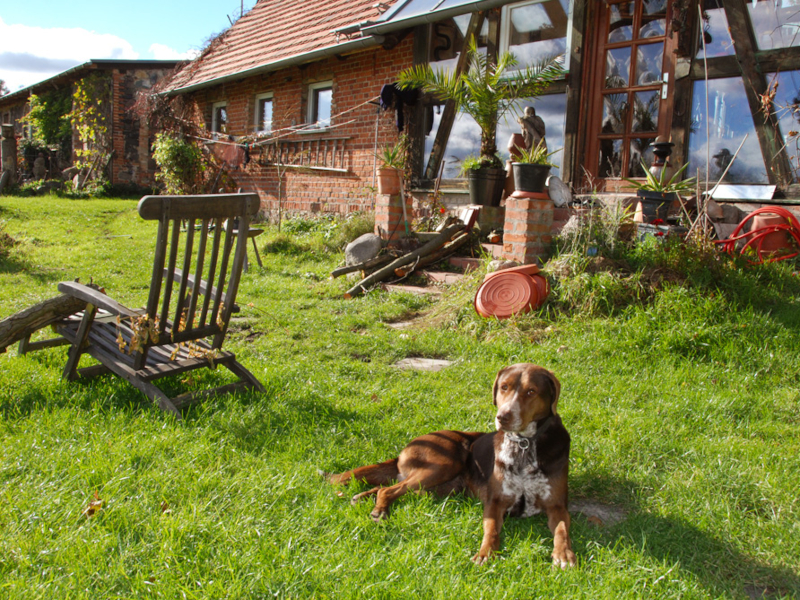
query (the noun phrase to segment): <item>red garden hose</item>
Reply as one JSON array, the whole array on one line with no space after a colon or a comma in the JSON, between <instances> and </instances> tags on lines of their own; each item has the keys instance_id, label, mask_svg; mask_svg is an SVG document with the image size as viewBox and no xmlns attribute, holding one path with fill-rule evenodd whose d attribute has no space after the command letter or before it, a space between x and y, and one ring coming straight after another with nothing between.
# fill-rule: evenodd
<instances>
[{"instance_id":1,"label":"red garden hose","mask_svg":"<svg viewBox=\"0 0 800 600\"><path fill-rule=\"evenodd\" d=\"M793 237L796 243L800 248L800 223L794 215L787 209L776 206L767 206L755 210L743 219L728 239L716 241L727 252L732 255L736 250L736 244L741 240L746 240L739 251L742 255L750 248L754 249L758 257L758 261L750 261L760 263L777 261L795 257L799 254L798 250L788 254L774 255L773 251L761 251L764 240L768 235L778 232L785 232ZM784 219L784 222L753 229L745 233L741 232L748 221L757 215L766 213L776 215Z\"/></svg>"}]
</instances>

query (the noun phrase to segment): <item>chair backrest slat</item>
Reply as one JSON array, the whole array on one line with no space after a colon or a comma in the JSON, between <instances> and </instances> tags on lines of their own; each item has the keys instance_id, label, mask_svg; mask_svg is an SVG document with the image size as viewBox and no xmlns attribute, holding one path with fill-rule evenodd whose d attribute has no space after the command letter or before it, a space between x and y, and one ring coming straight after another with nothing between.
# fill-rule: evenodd
<instances>
[{"instance_id":1,"label":"chair backrest slat","mask_svg":"<svg viewBox=\"0 0 800 600\"><path fill-rule=\"evenodd\" d=\"M169 253L169 257L162 299L162 306L160 314L159 333L161 337L165 335L168 322L168 317L170 313L170 305L174 280L175 270L177 263L177 256L180 237L180 220L171 220L171 237Z\"/></svg>"},{"instance_id":2,"label":"chair backrest slat","mask_svg":"<svg viewBox=\"0 0 800 600\"><path fill-rule=\"evenodd\" d=\"M197 250L197 260L194 283L192 287L189 309L188 310L188 321L193 323L195 318L198 299L201 293L202 278L205 259L206 246L209 227L209 219L203 219L201 225L198 252Z\"/></svg>"},{"instance_id":3,"label":"chair backrest slat","mask_svg":"<svg viewBox=\"0 0 800 600\"><path fill-rule=\"evenodd\" d=\"M159 220L159 224L154 266L147 309L148 318L159 320L159 340L157 344L150 340L146 346L213 337L213 347L221 347L233 309L246 253L250 219L258 210L260 202L257 195L252 193L191 196L146 196L139 202L139 213L145 219ZM135 362L141 367L146 356L146 349L138 355ZM181 222L189 223L182 241ZM178 254L183 251L183 261L178 266Z\"/></svg>"},{"instance_id":4,"label":"chair backrest slat","mask_svg":"<svg viewBox=\"0 0 800 600\"><path fill-rule=\"evenodd\" d=\"M216 292L213 299L213 306L210 317L210 323L216 323L219 319L219 315L220 307L223 303L223 295L225 287L225 280L227 275L230 253L233 245L234 235L232 221L227 224L225 231L225 238L223 246L222 259L220 266L220 271L218 277L218 282L216 286Z\"/></svg>"},{"instance_id":5,"label":"chair backrest slat","mask_svg":"<svg viewBox=\"0 0 800 600\"><path fill-rule=\"evenodd\" d=\"M186 306L186 292L188 285L188 277L181 277L179 289L176 300L173 320L174 328L180 329L179 325L182 321L187 328L191 323L188 314L188 306ZM191 273L194 245L194 229L195 219L189 219L187 223L186 235L182 273L187 274Z\"/></svg>"},{"instance_id":6,"label":"chair backrest slat","mask_svg":"<svg viewBox=\"0 0 800 600\"><path fill-rule=\"evenodd\" d=\"M216 277L217 264L222 236L223 232L221 227L221 223L218 219L215 223L213 236L211 256L206 280L212 285ZM199 321L199 326L204 326L208 321L208 314L212 295L210 291L204 295L201 317Z\"/></svg>"}]
</instances>

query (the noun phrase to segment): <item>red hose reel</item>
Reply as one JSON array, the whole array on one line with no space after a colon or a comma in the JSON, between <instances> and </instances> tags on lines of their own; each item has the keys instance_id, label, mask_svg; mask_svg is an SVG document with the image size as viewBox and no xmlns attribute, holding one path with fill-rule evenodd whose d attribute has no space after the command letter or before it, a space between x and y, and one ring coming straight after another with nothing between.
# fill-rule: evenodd
<instances>
[{"instance_id":1,"label":"red hose reel","mask_svg":"<svg viewBox=\"0 0 800 600\"><path fill-rule=\"evenodd\" d=\"M793 213L786 209L778 206L767 206L755 210L742 220L728 239L716 241L727 253L734 254L737 250L737 242L745 241L738 253L745 254L750 248L756 253L758 260L750 262L772 262L796 257L800 252L796 249L788 254L782 251L792 249L789 238L793 238L796 247L800 249L800 223ZM745 226L752 219L750 231L742 233Z\"/></svg>"}]
</instances>

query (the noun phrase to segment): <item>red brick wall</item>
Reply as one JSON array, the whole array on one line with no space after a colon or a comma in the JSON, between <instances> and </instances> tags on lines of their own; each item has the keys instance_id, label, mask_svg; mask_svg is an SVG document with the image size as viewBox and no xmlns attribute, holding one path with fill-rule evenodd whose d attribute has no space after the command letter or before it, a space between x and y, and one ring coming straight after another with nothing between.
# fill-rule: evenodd
<instances>
[{"instance_id":1,"label":"red brick wall","mask_svg":"<svg viewBox=\"0 0 800 600\"><path fill-rule=\"evenodd\" d=\"M273 130L306 122L308 85L320 81L333 80L332 107L333 125L344 124L323 134L292 135L291 139L323 137L348 137L346 156L347 173L287 170L282 177L283 211L316 212L320 211L345 213L374 208L373 177L377 107L366 102L378 96L383 85L394 81L398 72L412 63L412 35L390 51L380 48L370 49L342 57L333 57L300 67L294 67L225 84L195 93L192 97L197 109L196 113L208 130L211 125L211 106L214 102L227 101L228 133L236 137L254 134L255 95L269 92L273 93ZM278 175L276 166L265 165L261 151L254 146L251 154L252 160L247 166L228 170L231 186L259 192L266 212L276 213L278 206ZM378 148L397 141L394 111L386 111L378 117Z\"/></svg>"}]
</instances>

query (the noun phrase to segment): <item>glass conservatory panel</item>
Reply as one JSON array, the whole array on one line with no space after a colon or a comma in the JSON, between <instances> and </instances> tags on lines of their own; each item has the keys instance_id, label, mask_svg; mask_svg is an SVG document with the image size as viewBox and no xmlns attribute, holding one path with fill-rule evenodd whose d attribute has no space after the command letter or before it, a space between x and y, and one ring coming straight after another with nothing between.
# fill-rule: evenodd
<instances>
[{"instance_id":1,"label":"glass conservatory panel","mask_svg":"<svg viewBox=\"0 0 800 600\"><path fill-rule=\"evenodd\" d=\"M754 2L747 2L748 10L759 49L764 50L800 46L800 0L759 0Z\"/></svg>"},{"instance_id":2,"label":"glass conservatory panel","mask_svg":"<svg viewBox=\"0 0 800 600\"><path fill-rule=\"evenodd\" d=\"M722 4L722 0L707 0L704 4L704 14L707 18L703 19L702 32L703 38L699 41L697 58L709 57L708 58L734 55L735 51L729 30L727 17Z\"/></svg>"},{"instance_id":3,"label":"glass conservatory panel","mask_svg":"<svg viewBox=\"0 0 800 600\"><path fill-rule=\"evenodd\" d=\"M724 170L730 164L737 149L747 134L745 143L724 179L725 183L768 183L767 173L741 77L712 80L708 81L708 111L706 105L705 81L695 81L693 92L693 112L689 140L689 164L687 176L694 176L699 167L701 180L705 181L707 164L709 167L709 179L712 185L716 183Z\"/></svg>"}]
</instances>

